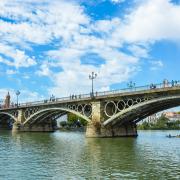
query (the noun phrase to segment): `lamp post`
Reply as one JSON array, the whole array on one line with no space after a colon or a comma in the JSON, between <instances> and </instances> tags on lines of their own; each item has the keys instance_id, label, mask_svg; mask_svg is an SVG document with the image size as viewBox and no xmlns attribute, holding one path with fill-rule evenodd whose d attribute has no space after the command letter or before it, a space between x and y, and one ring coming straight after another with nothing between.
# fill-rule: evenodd
<instances>
[{"instance_id":1,"label":"lamp post","mask_svg":"<svg viewBox=\"0 0 180 180\"><path fill-rule=\"evenodd\" d=\"M20 91L18 90L16 91L17 101L17 109L18 107L18 96L20 95Z\"/></svg>"},{"instance_id":2,"label":"lamp post","mask_svg":"<svg viewBox=\"0 0 180 180\"><path fill-rule=\"evenodd\" d=\"M130 81L131 82L127 83L127 86L132 90L135 86L136 84L134 82Z\"/></svg>"},{"instance_id":3,"label":"lamp post","mask_svg":"<svg viewBox=\"0 0 180 180\"><path fill-rule=\"evenodd\" d=\"M90 76L89 74L89 79L92 80L92 90L91 94L92 92L91 96L94 97L94 93L93 86L94 86L93 82L94 80L97 76L97 74L93 72L92 72Z\"/></svg>"}]
</instances>

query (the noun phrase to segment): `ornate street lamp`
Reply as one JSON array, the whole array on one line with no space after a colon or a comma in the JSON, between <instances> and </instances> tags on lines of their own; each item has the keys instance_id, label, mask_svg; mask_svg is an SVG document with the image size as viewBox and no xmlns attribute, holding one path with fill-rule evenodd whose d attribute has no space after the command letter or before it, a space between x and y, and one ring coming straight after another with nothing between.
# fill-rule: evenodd
<instances>
[{"instance_id":1,"label":"ornate street lamp","mask_svg":"<svg viewBox=\"0 0 180 180\"><path fill-rule=\"evenodd\" d=\"M18 107L18 96L20 95L20 91L18 90L16 91L17 101L17 109Z\"/></svg>"},{"instance_id":2,"label":"ornate street lamp","mask_svg":"<svg viewBox=\"0 0 180 180\"><path fill-rule=\"evenodd\" d=\"M93 86L94 85L93 82L94 80L97 76L97 74L93 72L92 72L90 76L89 74L89 79L92 80L92 90L91 94L92 92L91 96L94 97L94 93Z\"/></svg>"},{"instance_id":3,"label":"ornate street lamp","mask_svg":"<svg viewBox=\"0 0 180 180\"><path fill-rule=\"evenodd\" d=\"M131 82L127 83L128 88L133 89L134 88L136 84L134 82L130 81Z\"/></svg>"}]
</instances>

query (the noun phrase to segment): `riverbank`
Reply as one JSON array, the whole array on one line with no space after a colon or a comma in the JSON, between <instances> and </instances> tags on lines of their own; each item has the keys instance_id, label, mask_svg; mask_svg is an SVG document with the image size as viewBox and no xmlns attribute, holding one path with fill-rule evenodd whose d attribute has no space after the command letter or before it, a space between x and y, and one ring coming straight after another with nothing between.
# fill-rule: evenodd
<instances>
[{"instance_id":1,"label":"riverbank","mask_svg":"<svg viewBox=\"0 0 180 180\"><path fill-rule=\"evenodd\" d=\"M163 126L159 127L153 124L144 123L142 124L137 126L137 130L180 130L180 126L179 125L170 127L168 126Z\"/></svg>"},{"instance_id":2,"label":"riverbank","mask_svg":"<svg viewBox=\"0 0 180 180\"><path fill-rule=\"evenodd\" d=\"M145 121L141 124L138 124L137 127L138 130L180 130L180 120L175 121L171 121L167 118L164 116L162 116L156 120L152 121L154 122L149 122Z\"/></svg>"}]
</instances>

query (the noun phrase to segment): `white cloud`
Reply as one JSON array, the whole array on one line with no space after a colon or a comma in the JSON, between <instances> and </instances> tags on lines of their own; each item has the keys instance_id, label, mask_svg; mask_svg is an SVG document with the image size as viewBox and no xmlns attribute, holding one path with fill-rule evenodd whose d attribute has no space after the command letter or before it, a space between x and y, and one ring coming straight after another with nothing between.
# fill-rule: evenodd
<instances>
[{"instance_id":1,"label":"white cloud","mask_svg":"<svg viewBox=\"0 0 180 180\"><path fill-rule=\"evenodd\" d=\"M103 87L110 87L106 85L108 85L121 82L126 80L136 72L139 70L138 63L139 58L148 58L149 56L150 45L155 41L165 39L159 34L163 29L158 25L159 21L155 18L160 15L156 13L153 18L157 20L155 28L157 32L157 37L153 32L153 36L151 30L147 29L148 25L152 26L152 13L151 8L155 7L156 11L162 16L164 12L160 11L162 3L166 0L158 0L158 2L154 2L153 7L150 1L146 3L141 4L140 6L127 16L126 20L122 20L118 18L115 18L111 20L102 20L89 25L90 29L85 32L95 32L100 33L101 37L96 37L92 35L82 35L78 34L74 37L74 41L70 42L68 47L66 47L66 52L64 48L49 53L50 57L52 57L59 60L59 65L63 67L64 71L58 74L54 77L55 87L51 89L53 92L67 94L71 92L77 92L83 90L87 92L90 88L90 82L87 82L87 76L92 70L99 73L99 80L97 79L97 83L96 88L100 89ZM97 53L100 57L104 59L106 63L100 66L99 68L88 65L82 65L80 62L81 56L88 52ZM117 50L119 48L123 46L123 43L128 43L130 42L134 44L128 44L128 48L131 52L132 56L126 54ZM151 70L155 70L155 68L162 68L163 66L162 62L159 61L151 67ZM173 8L175 6L166 1L165 8ZM172 36L167 34L167 39ZM77 86L80 89L73 89ZM173 38L169 38L169 40L174 40ZM168 31L173 34L172 30ZM173 12L170 16L174 16ZM68 70L70 66L71 70ZM142 19L146 18L146 20ZM138 34L134 34L137 32ZM142 30L144 33L143 35Z\"/></svg>"},{"instance_id":2,"label":"white cloud","mask_svg":"<svg viewBox=\"0 0 180 180\"><path fill-rule=\"evenodd\" d=\"M93 21L85 12L83 7L73 1L54 0L53 2L49 0L27 0L26 2L17 0L4 0L0 2L0 16L15 20L17 23L0 21L0 36L1 40L0 47L0 53L6 56L0 56L0 62L9 66L13 66L17 68L24 67L28 67L38 65L39 70L36 73L40 76L48 76L55 85L49 88L49 93L59 96L68 95L72 93L78 93L89 92L91 84L88 78L89 73L93 71L97 72L98 76L95 82L95 86L96 90L101 89L110 89L110 85L125 81L138 71L139 67L139 60L142 58L149 58L149 53L151 45L157 41L164 40L178 41L180 38L180 6L175 5L166 0L151 0L143 1L123 19L118 17L107 20L101 20ZM27 54L26 50L29 49L33 51L33 45L47 45L55 43L54 48L49 50L43 55L44 61L38 63L36 58ZM93 53L105 62L96 66L92 64L86 64L83 58L89 53ZM153 66L163 67L163 62L152 62ZM125 44L130 53L123 52L121 49ZM125 0L110 0L117 4ZM61 69L56 72L50 69L55 67ZM47 64L47 59L50 61Z\"/></svg>"},{"instance_id":3,"label":"white cloud","mask_svg":"<svg viewBox=\"0 0 180 180\"><path fill-rule=\"evenodd\" d=\"M6 72L7 75L12 75L17 73L17 71L11 69L7 69Z\"/></svg>"},{"instance_id":4,"label":"white cloud","mask_svg":"<svg viewBox=\"0 0 180 180\"><path fill-rule=\"evenodd\" d=\"M30 79L30 76L26 74L22 76L24 79Z\"/></svg>"},{"instance_id":5,"label":"white cloud","mask_svg":"<svg viewBox=\"0 0 180 180\"><path fill-rule=\"evenodd\" d=\"M179 41L180 37L180 6L173 4L168 0L146 0L148 1L143 1L143 3L129 14L126 19L123 27L115 32L114 33L120 34L120 36L124 37L124 40L128 42L152 42L162 40Z\"/></svg>"},{"instance_id":6,"label":"white cloud","mask_svg":"<svg viewBox=\"0 0 180 180\"><path fill-rule=\"evenodd\" d=\"M19 96L19 101L20 103L29 102L37 101L45 99L45 97L37 92L35 91L26 90L22 90L20 95Z\"/></svg>"},{"instance_id":7,"label":"white cloud","mask_svg":"<svg viewBox=\"0 0 180 180\"><path fill-rule=\"evenodd\" d=\"M30 102L44 99L44 98L41 94L41 96L36 92L32 92L28 90L24 90L20 91L19 99L19 103ZM14 89L9 88L9 89L4 88L0 88L0 93L1 97L0 99L0 103L4 102L6 96L9 91L11 98L11 102L16 103L17 98L16 95L16 90Z\"/></svg>"},{"instance_id":8,"label":"white cloud","mask_svg":"<svg viewBox=\"0 0 180 180\"><path fill-rule=\"evenodd\" d=\"M110 0L114 3L121 3L125 1L126 0Z\"/></svg>"},{"instance_id":9,"label":"white cloud","mask_svg":"<svg viewBox=\"0 0 180 180\"><path fill-rule=\"evenodd\" d=\"M148 52L149 50L149 49L143 46L138 46L140 45L132 44L134 45L130 45L128 48L132 53L135 57L144 58L148 58L149 56Z\"/></svg>"},{"instance_id":10,"label":"white cloud","mask_svg":"<svg viewBox=\"0 0 180 180\"><path fill-rule=\"evenodd\" d=\"M14 48L13 46L5 45L7 44L0 43L0 54L3 54L5 57L3 57L0 55L0 62L5 64L9 66L13 66L17 68L22 67L27 67L31 66L36 65L36 61L34 57L29 57L29 56L25 54L25 52Z\"/></svg>"},{"instance_id":11,"label":"white cloud","mask_svg":"<svg viewBox=\"0 0 180 180\"><path fill-rule=\"evenodd\" d=\"M126 56L124 56L124 64L121 60L123 61L123 55L122 57L117 53L117 55L113 52L107 52L104 56L106 59L110 58L112 59L107 60L105 65L104 64L99 67L95 67L91 65L88 65L80 64L80 62L69 59L64 63L61 65L64 67L64 71L58 73L53 76L52 77L55 83L55 86L51 89L50 90L51 93L56 94L61 94L68 95L72 93L85 93L83 92L89 93L91 88L91 83L89 79L88 80L88 76L92 71L97 72L98 75L96 80L95 81L95 90L97 91L100 89L105 89L102 87L106 87L106 89L109 89L109 84L118 83L128 79L131 73L131 76L134 72L135 74L136 66L131 65L125 61L127 58L130 61L134 62L134 59L130 57ZM115 56L117 56L121 57L121 58L120 60L117 58ZM114 58L111 58L113 54ZM99 54L103 52L103 51L99 53ZM74 87L79 87L77 88Z\"/></svg>"},{"instance_id":12,"label":"white cloud","mask_svg":"<svg viewBox=\"0 0 180 180\"><path fill-rule=\"evenodd\" d=\"M157 70L163 67L164 65L162 61L160 60L155 60L157 61L154 60L152 61L150 61L151 66L150 69L150 70L155 71L153 70Z\"/></svg>"},{"instance_id":13,"label":"white cloud","mask_svg":"<svg viewBox=\"0 0 180 180\"><path fill-rule=\"evenodd\" d=\"M33 44L46 44L53 41L53 39L61 39L64 41L59 43L67 44L70 40L71 41L73 36L79 33L81 23L82 24L86 24L89 20L85 14L83 13L83 9L75 3L69 3L62 0L50 1L41 1L29 0L25 2L17 0L14 1L10 0L4 0L0 2L0 15L4 18L8 18L13 20L15 22L0 20L0 32L1 44L0 53L4 54L14 60L14 63L7 58L1 57L1 60L4 59L3 62L8 65L17 67L28 67L36 64L34 57L28 57L27 53L21 49L27 48L31 48L30 46Z\"/></svg>"},{"instance_id":14,"label":"white cloud","mask_svg":"<svg viewBox=\"0 0 180 180\"><path fill-rule=\"evenodd\" d=\"M50 69L49 68L49 67L48 63L45 63L40 66L40 70L37 71L37 75L42 76L50 76L51 78L52 73Z\"/></svg>"}]
</instances>

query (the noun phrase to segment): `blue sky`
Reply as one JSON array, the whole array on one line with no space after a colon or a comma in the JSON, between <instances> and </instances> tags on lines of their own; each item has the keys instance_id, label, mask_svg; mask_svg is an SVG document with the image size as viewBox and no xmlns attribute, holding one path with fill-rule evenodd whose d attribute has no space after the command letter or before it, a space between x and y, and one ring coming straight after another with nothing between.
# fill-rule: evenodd
<instances>
[{"instance_id":1,"label":"blue sky","mask_svg":"<svg viewBox=\"0 0 180 180\"><path fill-rule=\"evenodd\" d=\"M0 94L1 100L9 90L13 98L15 98L15 90L21 90L20 101L27 101L37 100L46 98L53 94L57 97L68 96L71 94L89 93L91 89L91 83L87 76L93 71L99 75L95 81L95 91L100 91L124 88L127 86L127 82L131 80L139 86L152 83L158 83L162 82L164 78L171 80L179 79L180 55L180 0L88 0L70 0L66 1L62 0L1 0L0 4Z\"/></svg>"}]
</instances>

